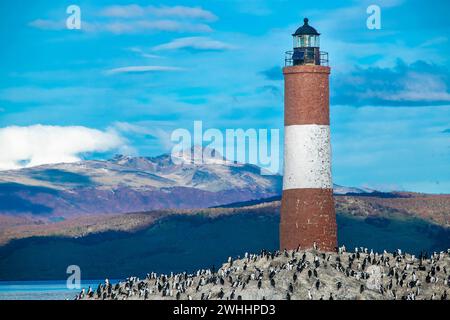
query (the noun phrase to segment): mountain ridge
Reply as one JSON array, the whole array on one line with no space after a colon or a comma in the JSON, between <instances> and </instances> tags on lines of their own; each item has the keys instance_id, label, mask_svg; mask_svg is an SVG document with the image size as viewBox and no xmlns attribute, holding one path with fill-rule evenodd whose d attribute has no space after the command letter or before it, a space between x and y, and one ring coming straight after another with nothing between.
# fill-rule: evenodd
<instances>
[{"instance_id":1,"label":"mountain ridge","mask_svg":"<svg viewBox=\"0 0 450 320\"><path fill-rule=\"evenodd\" d=\"M259 167L255 165L230 162L214 150L209 150L204 162L198 162L194 156L190 160L185 157L172 157L167 154L154 157L134 157L118 155L108 160L89 160L70 163L63 163L44 165L16 170L0 171L0 210L0 214L59 216L63 217L90 214L102 214L123 213L159 209L187 209L220 206L235 202L251 201L281 195L282 183L282 175L262 175ZM369 192L362 189L345 187L334 185L336 194ZM14 205L5 205L6 202Z\"/></svg>"}]
</instances>

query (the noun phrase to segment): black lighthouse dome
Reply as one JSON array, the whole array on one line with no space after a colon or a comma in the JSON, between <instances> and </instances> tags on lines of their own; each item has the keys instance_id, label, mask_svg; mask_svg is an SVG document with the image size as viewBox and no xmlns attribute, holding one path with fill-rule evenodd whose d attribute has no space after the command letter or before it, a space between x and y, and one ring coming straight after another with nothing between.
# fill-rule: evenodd
<instances>
[{"instance_id":1,"label":"black lighthouse dome","mask_svg":"<svg viewBox=\"0 0 450 320\"><path fill-rule=\"evenodd\" d=\"M309 20L308 18L304 18L304 25L298 28L293 35L294 36L308 35L312 35L317 36L321 34L317 32L317 30L308 24Z\"/></svg>"}]
</instances>

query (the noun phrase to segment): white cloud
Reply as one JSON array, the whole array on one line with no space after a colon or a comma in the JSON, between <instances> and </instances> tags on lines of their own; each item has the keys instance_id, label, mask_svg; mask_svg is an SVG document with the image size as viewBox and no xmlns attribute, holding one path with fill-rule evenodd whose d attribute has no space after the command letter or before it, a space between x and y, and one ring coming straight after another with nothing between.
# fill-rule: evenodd
<instances>
[{"instance_id":1,"label":"white cloud","mask_svg":"<svg viewBox=\"0 0 450 320\"><path fill-rule=\"evenodd\" d=\"M106 72L108 74L112 74L131 73L139 73L158 72L162 72L179 71L183 70L182 68L167 66L130 66L126 67L123 67L111 69Z\"/></svg>"},{"instance_id":2,"label":"white cloud","mask_svg":"<svg viewBox=\"0 0 450 320\"><path fill-rule=\"evenodd\" d=\"M138 134L145 135L152 135L153 131L147 127L131 123L125 122L115 122L114 125L114 129L115 129L121 132Z\"/></svg>"},{"instance_id":3,"label":"white cloud","mask_svg":"<svg viewBox=\"0 0 450 320\"><path fill-rule=\"evenodd\" d=\"M211 32L212 30L208 25L201 23L182 22L173 20L156 20L152 21L144 20L135 20L133 21L116 21L93 23L84 23L83 30L87 32L107 32L115 34L130 34L135 33L156 31L173 32Z\"/></svg>"},{"instance_id":4,"label":"white cloud","mask_svg":"<svg viewBox=\"0 0 450 320\"><path fill-rule=\"evenodd\" d=\"M160 7L150 6L144 7L137 5L116 5L107 7L100 11L100 15L105 18L97 17L97 20L85 21L83 19L82 31L90 33L99 32L106 32L116 34L129 34L160 31L169 32L212 32L212 27L198 20L211 22L218 18L212 13L199 7L194 7L176 6L170 7L164 6ZM30 23L30 26L41 29L48 30L59 30L65 28L65 23L60 21L38 19Z\"/></svg>"},{"instance_id":5,"label":"white cloud","mask_svg":"<svg viewBox=\"0 0 450 320\"><path fill-rule=\"evenodd\" d=\"M152 142L146 145L145 148L150 151L151 155L156 150L158 155L162 152L170 152L174 145L171 139L171 133L180 125L175 122L170 121L148 120L146 121L141 121L136 123L122 122L116 122L111 126L111 130L114 130L127 137L130 136L134 137L145 136L145 138L153 138Z\"/></svg>"},{"instance_id":6,"label":"white cloud","mask_svg":"<svg viewBox=\"0 0 450 320\"><path fill-rule=\"evenodd\" d=\"M118 134L117 131L111 130L104 131L80 126L55 126L34 125L25 127L12 126L0 128L0 170L18 169L20 168L55 163L67 163L79 161L82 154L88 152L106 152L118 149L123 150L127 148L125 139Z\"/></svg>"},{"instance_id":7,"label":"white cloud","mask_svg":"<svg viewBox=\"0 0 450 320\"><path fill-rule=\"evenodd\" d=\"M170 20L129 20L125 21L97 21L93 22L89 21L83 21L81 31L88 33L96 33L103 32L115 34L133 34L147 32L155 32L159 31L166 32L177 32L181 33L186 32L211 32L212 28L206 24L202 23L189 22ZM65 23L60 21L39 19L29 23L30 26L38 29L47 30L66 30Z\"/></svg>"},{"instance_id":8,"label":"white cloud","mask_svg":"<svg viewBox=\"0 0 450 320\"><path fill-rule=\"evenodd\" d=\"M211 39L207 37L185 37L183 38L179 38L167 43L159 45L154 47L153 50L174 50L178 49L189 48L199 50L226 50L235 48L232 45L216 40Z\"/></svg>"},{"instance_id":9,"label":"white cloud","mask_svg":"<svg viewBox=\"0 0 450 320\"><path fill-rule=\"evenodd\" d=\"M46 30L62 30L66 29L66 26L65 21L61 20L59 21L55 20L37 19L38 20L31 21L28 26L31 26L35 28Z\"/></svg>"},{"instance_id":10,"label":"white cloud","mask_svg":"<svg viewBox=\"0 0 450 320\"><path fill-rule=\"evenodd\" d=\"M93 20L83 20L81 31L89 33L106 32L116 34L129 34L160 31L171 32L211 32L212 28L203 22L210 22L218 19L212 12L205 10L200 7L174 6L141 6L133 4L134 5L117 5L105 7L97 14ZM29 26L44 30L62 30L66 29L65 21L61 20L43 19L37 19L29 23Z\"/></svg>"},{"instance_id":11,"label":"white cloud","mask_svg":"<svg viewBox=\"0 0 450 320\"><path fill-rule=\"evenodd\" d=\"M103 9L100 14L104 16L113 17L117 17L126 18L143 16L145 13L145 9L142 7L138 5L132 4L134 5L117 5L109 6Z\"/></svg>"},{"instance_id":12,"label":"white cloud","mask_svg":"<svg viewBox=\"0 0 450 320\"><path fill-rule=\"evenodd\" d=\"M115 122L111 128L112 129L124 134L125 136L129 134L136 136L142 135L143 136L150 136L156 139L157 143L166 151L170 150L174 145L171 139L171 134L174 129L170 129L170 127L176 127L176 125L172 123L166 123L162 121L143 121L138 124L126 122ZM167 127L164 129L162 129L163 126Z\"/></svg>"},{"instance_id":13,"label":"white cloud","mask_svg":"<svg viewBox=\"0 0 450 320\"><path fill-rule=\"evenodd\" d=\"M208 21L212 21L217 20L217 16L212 13L212 12L205 10L200 7L174 6L171 7L167 6L162 6L158 7L154 6L147 6L145 7L137 5L115 5L104 8L101 12L101 15L110 17L123 18L141 17L147 15L151 15L163 17L171 17L195 19L203 19Z\"/></svg>"},{"instance_id":14,"label":"white cloud","mask_svg":"<svg viewBox=\"0 0 450 320\"><path fill-rule=\"evenodd\" d=\"M186 18L197 19L204 19L210 21L214 21L218 17L211 12L203 9L199 7L191 7L181 6L167 7L163 6L161 7L148 7L149 12L158 16L166 16Z\"/></svg>"},{"instance_id":15,"label":"white cloud","mask_svg":"<svg viewBox=\"0 0 450 320\"><path fill-rule=\"evenodd\" d=\"M445 43L449 42L448 41L448 38L443 36L439 37L436 37L428 40L419 45L419 47L430 47Z\"/></svg>"},{"instance_id":16,"label":"white cloud","mask_svg":"<svg viewBox=\"0 0 450 320\"><path fill-rule=\"evenodd\" d=\"M157 59L164 58L158 55L148 53L141 49L142 48L136 47L130 47L132 48L128 48L128 50L137 54L144 58L155 59Z\"/></svg>"},{"instance_id":17,"label":"white cloud","mask_svg":"<svg viewBox=\"0 0 450 320\"><path fill-rule=\"evenodd\" d=\"M217 20L217 17L211 12L198 7L172 6L174 7L164 6L159 7L151 6L144 7L137 5L117 5L106 7L101 10L95 20L83 20L81 32L93 33L104 32L116 34L134 34L148 32L156 32L160 31L169 32L211 32L212 28L204 22L209 22ZM65 20L40 19L29 22L29 26L39 29L46 30L66 30Z\"/></svg>"}]
</instances>

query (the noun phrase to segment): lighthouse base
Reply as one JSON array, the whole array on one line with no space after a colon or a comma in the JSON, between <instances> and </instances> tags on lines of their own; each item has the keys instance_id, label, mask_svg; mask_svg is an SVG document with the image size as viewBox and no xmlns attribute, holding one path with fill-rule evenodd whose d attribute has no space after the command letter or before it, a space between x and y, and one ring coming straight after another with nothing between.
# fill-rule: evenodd
<instances>
[{"instance_id":1,"label":"lighthouse base","mask_svg":"<svg viewBox=\"0 0 450 320\"><path fill-rule=\"evenodd\" d=\"M332 189L320 189L312 188L310 189L293 189L283 190L281 210L280 233L280 247L282 250L287 249L295 249L299 247L303 249L313 248L315 242L319 250L326 251L335 251L337 246L337 230L336 219Z\"/></svg>"}]
</instances>

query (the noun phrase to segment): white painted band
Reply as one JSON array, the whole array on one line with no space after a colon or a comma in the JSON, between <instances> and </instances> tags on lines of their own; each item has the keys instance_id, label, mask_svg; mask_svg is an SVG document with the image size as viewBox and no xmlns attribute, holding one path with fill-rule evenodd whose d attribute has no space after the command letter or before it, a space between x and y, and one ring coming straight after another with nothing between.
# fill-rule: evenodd
<instances>
[{"instance_id":1,"label":"white painted band","mask_svg":"<svg viewBox=\"0 0 450 320\"><path fill-rule=\"evenodd\" d=\"M293 189L314 188L332 188L331 163L330 127L326 125L291 125L285 127L284 160L284 167L283 190Z\"/></svg>"}]
</instances>

